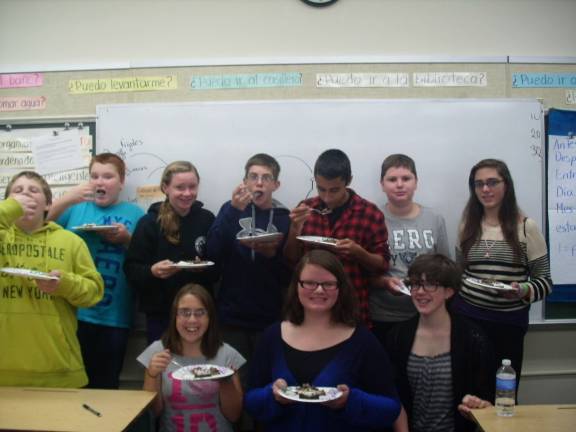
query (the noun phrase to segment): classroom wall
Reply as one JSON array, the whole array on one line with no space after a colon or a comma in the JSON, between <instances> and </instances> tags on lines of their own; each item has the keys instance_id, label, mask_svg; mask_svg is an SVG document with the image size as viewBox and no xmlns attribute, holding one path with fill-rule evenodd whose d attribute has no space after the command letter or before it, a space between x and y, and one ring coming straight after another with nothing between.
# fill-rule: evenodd
<instances>
[{"instance_id":1,"label":"classroom wall","mask_svg":"<svg viewBox=\"0 0 576 432\"><path fill-rule=\"evenodd\" d=\"M443 90L409 89L405 93L394 89L337 91L300 90L291 95L284 91L217 92L199 97L212 99L299 97L542 97L545 107L566 108L564 89L511 89L509 79L514 71L574 71L574 65L473 64L482 58L514 56L548 59L555 57L575 57L576 25L576 0L456 0L452 1L406 0L342 0L327 9L313 9L296 0L0 0L0 72L83 70L122 68L127 70L83 73L64 72L46 75L46 88L54 102L45 112L1 113L0 119L53 117L79 115L94 116L96 103L147 102L170 100L190 100L190 96L183 93L93 95L82 98L62 95L62 84L71 78L155 73L149 67L166 66L263 64L324 62L361 64L354 66L334 64L324 71L363 71L371 67L374 71L455 70L482 70L492 75L488 89L467 88ZM526 363L520 397L523 403L575 403L576 365L576 329L572 326L532 326L526 339ZM123 381L125 386L139 386L142 374L132 359L144 346L143 333L137 332L131 341ZM235 69L225 66L206 68L207 73L222 73ZM306 80L317 70L312 66L291 68L303 71ZM456 65L430 64L455 59L461 60ZM249 72L263 69L253 66L241 70ZM405 65L411 61L428 64L423 66ZM183 69L182 77L189 77L191 69ZM4 95L17 94L15 90L7 90ZM136 73L127 68L141 68Z\"/></svg>"},{"instance_id":2,"label":"classroom wall","mask_svg":"<svg viewBox=\"0 0 576 432\"><path fill-rule=\"evenodd\" d=\"M312 8L297 0L1 0L0 5L0 67L31 68L38 65L76 66L136 62L150 62L154 63L211 59L215 62L225 59L294 57L393 56L574 56L576 1L565 0L342 0L327 8Z\"/></svg>"}]
</instances>

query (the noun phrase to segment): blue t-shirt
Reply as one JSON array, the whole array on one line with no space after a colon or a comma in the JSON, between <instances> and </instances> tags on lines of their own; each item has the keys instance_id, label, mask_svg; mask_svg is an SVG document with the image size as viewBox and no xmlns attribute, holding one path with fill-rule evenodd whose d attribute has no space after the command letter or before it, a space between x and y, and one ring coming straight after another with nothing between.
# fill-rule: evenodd
<instances>
[{"instance_id":1,"label":"blue t-shirt","mask_svg":"<svg viewBox=\"0 0 576 432\"><path fill-rule=\"evenodd\" d=\"M90 308L78 308L78 319L90 323L114 327L130 328L132 320L132 311L134 302L132 289L128 286L123 270L126 249L123 245L106 243L98 233L90 231L77 231L72 228L89 223L100 225L110 225L114 223L120 223L126 226L127 230L132 234L138 221L145 214L139 207L131 203L123 202L107 207L100 207L92 202L83 202L70 207L58 218L57 223L81 236L87 244L95 264L105 283L105 291L103 299L96 305Z\"/></svg>"}]
</instances>

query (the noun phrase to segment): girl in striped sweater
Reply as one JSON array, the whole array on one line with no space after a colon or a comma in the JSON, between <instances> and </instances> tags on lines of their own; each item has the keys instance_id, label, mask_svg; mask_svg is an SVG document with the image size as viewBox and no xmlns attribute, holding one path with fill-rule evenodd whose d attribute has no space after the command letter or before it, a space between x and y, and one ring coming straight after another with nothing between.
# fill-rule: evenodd
<instances>
[{"instance_id":1,"label":"girl in striped sweater","mask_svg":"<svg viewBox=\"0 0 576 432\"><path fill-rule=\"evenodd\" d=\"M541 300L550 293L552 285L547 247L545 240L535 221L525 216L517 205L512 177L505 163L494 159L485 159L476 164L470 172L469 181L470 198L464 211L457 248L457 257L464 269L462 288L452 304L453 311L473 319L485 332L494 345L495 356L494 373L503 358L510 358L519 378L521 374L524 338L528 325L530 303ZM506 284L505 289L487 288L493 282Z\"/></svg>"}]
</instances>

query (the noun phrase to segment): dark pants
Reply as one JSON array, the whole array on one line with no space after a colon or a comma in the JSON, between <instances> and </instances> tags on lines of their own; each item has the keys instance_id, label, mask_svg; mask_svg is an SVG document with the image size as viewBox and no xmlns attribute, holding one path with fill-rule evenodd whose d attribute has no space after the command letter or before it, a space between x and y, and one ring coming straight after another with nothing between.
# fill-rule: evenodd
<instances>
[{"instance_id":1,"label":"dark pants","mask_svg":"<svg viewBox=\"0 0 576 432\"><path fill-rule=\"evenodd\" d=\"M249 329L233 326L221 325L221 334L224 341L235 349L246 359L246 363L239 369L239 374L243 389L246 391L248 385L249 371L252 365L251 360L257 345L263 332L262 330L257 330ZM239 431L255 430L259 430L248 414L244 411L238 425Z\"/></svg>"},{"instance_id":2,"label":"dark pants","mask_svg":"<svg viewBox=\"0 0 576 432\"><path fill-rule=\"evenodd\" d=\"M495 357L495 363L493 369L493 375L496 376L496 371L501 365L503 359L510 359L513 367L516 373L516 380L517 384L516 391L516 398L518 394L519 384L521 376L523 360L524 342L524 338L528 328L507 324L477 319L467 316L468 319L473 321L483 329L493 346Z\"/></svg>"},{"instance_id":3,"label":"dark pants","mask_svg":"<svg viewBox=\"0 0 576 432\"><path fill-rule=\"evenodd\" d=\"M146 328L147 340L148 344L150 344L157 340L161 339L162 336L168 327L169 325L169 314L151 313L146 313Z\"/></svg>"},{"instance_id":4,"label":"dark pants","mask_svg":"<svg viewBox=\"0 0 576 432\"><path fill-rule=\"evenodd\" d=\"M119 386L119 378L123 365L129 333L129 329L105 326L79 321L77 335L79 340L86 371L89 379L88 388L111 389L117 389Z\"/></svg>"}]
</instances>

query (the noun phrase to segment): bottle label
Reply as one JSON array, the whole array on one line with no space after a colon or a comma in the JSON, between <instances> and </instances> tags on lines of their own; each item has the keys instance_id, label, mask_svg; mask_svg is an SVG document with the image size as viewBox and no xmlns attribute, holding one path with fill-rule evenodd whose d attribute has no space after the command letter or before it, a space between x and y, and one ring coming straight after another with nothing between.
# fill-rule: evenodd
<instances>
[{"instance_id":1,"label":"bottle label","mask_svg":"<svg viewBox=\"0 0 576 432\"><path fill-rule=\"evenodd\" d=\"M515 391L516 385L516 381L512 379L505 379L497 378L496 381L496 389L498 390L502 390Z\"/></svg>"}]
</instances>

